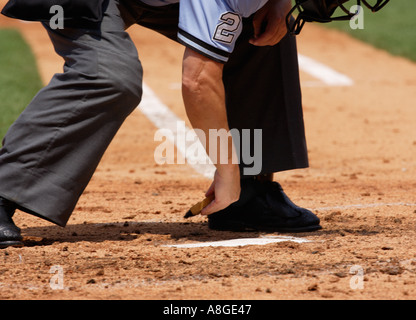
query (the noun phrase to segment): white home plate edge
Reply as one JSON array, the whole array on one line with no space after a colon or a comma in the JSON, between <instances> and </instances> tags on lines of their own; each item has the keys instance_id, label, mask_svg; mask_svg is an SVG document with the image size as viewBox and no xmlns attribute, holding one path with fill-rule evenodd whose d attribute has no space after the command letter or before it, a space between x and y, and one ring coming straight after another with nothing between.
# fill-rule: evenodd
<instances>
[{"instance_id":1,"label":"white home plate edge","mask_svg":"<svg viewBox=\"0 0 416 320\"><path fill-rule=\"evenodd\" d=\"M274 243L285 242L306 243L311 242L310 240L288 236L263 236L265 237L253 238L246 238L226 240L222 241L204 242L192 243L173 245L165 245L165 247L182 248L191 248L214 247L236 247L254 245L265 245Z\"/></svg>"}]
</instances>

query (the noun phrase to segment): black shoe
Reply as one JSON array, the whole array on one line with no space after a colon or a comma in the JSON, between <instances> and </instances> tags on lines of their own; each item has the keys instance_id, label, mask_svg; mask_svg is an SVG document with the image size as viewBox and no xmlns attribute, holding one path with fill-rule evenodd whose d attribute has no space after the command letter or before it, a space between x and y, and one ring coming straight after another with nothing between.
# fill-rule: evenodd
<instances>
[{"instance_id":1,"label":"black shoe","mask_svg":"<svg viewBox=\"0 0 416 320\"><path fill-rule=\"evenodd\" d=\"M16 247L23 246L21 231L13 222L12 217L16 209L15 204L5 199L0 197L0 250L11 246Z\"/></svg>"},{"instance_id":2,"label":"black shoe","mask_svg":"<svg viewBox=\"0 0 416 320\"><path fill-rule=\"evenodd\" d=\"M256 195L241 205L237 202L225 209L208 216L208 224L210 229L228 231L245 231L286 232L290 233L315 231L321 229L319 218L309 210L299 207L292 202L283 191L280 185L275 182L261 182L254 180L250 180L251 188L256 190Z\"/></svg>"}]
</instances>

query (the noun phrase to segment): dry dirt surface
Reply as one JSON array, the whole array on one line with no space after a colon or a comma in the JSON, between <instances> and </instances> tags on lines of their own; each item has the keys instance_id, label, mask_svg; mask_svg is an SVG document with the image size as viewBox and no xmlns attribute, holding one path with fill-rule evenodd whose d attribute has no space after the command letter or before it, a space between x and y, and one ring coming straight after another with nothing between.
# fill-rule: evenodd
<instances>
[{"instance_id":1,"label":"dry dirt surface","mask_svg":"<svg viewBox=\"0 0 416 320\"><path fill-rule=\"evenodd\" d=\"M353 86L329 86L302 72L304 112L311 168L277 174L275 179L281 183L286 192L297 204L314 210L321 219L323 229L317 232L285 235L310 241L303 243L288 241L263 245L219 247L176 248L168 245L204 243L215 241L282 235L252 232L240 233L210 231L203 216L187 220L182 217L190 206L201 199L210 182L188 165L156 165L153 155L158 142L154 141L155 126L138 109L129 117L109 148L65 229L20 212L16 214L15 223L23 229L25 247L0 250L0 299L116 299L152 300L187 299L279 300L294 299L416 299L416 252L414 248L416 232L416 131L414 123L416 118L416 65L405 59L392 56L335 31L329 31L315 25L307 25L298 39L299 52L353 79ZM182 47L148 30L133 26L131 35L137 45L144 68L146 83L177 116L186 121L180 90ZM23 23L0 17L0 27L19 27L36 54L45 84L53 73L62 71L62 61L56 56L42 27L36 23Z\"/></svg>"}]
</instances>

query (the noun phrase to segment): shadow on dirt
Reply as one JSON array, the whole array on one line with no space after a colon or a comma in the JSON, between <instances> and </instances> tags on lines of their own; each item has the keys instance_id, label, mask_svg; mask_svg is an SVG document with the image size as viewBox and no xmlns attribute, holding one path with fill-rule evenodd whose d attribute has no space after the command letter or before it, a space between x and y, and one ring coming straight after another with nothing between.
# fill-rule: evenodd
<instances>
[{"instance_id":1,"label":"shadow on dirt","mask_svg":"<svg viewBox=\"0 0 416 320\"><path fill-rule=\"evenodd\" d=\"M130 222L101 223L93 224L88 223L71 225L63 228L57 226L27 227L22 230L25 246L50 245L56 243L72 243L84 241L91 242L118 241L132 241L140 238L146 241L160 242L172 244L188 240L197 242L218 241L246 238L255 238L265 234L260 232L241 232L219 231L210 230L206 222ZM319 234L319 231L315 232L293 235L297 236L314 235ZM163 236L158 239L157 235Z\"/></svg>"}]
</instances>

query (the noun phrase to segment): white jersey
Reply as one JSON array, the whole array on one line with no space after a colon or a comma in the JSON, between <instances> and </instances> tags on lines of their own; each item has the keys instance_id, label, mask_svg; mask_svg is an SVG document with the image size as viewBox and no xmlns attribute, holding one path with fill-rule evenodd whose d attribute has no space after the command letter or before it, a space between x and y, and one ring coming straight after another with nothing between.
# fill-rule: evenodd
<instances>
[{"instance_id":1,"label":"white jersey","mask_svg":"<svg viewBox=\"0 0 416 320\"><path fill-rule=\"evenodd\" d=\"M140 0L145 4L153 6L162 6L176 3L180 4L179 28L178 39L181 43L217 61L225 63L233 50L237 39L241 33L242 29L242 19L252 15L268 2L268 0Z\"/></svg>"}]
</instances>

